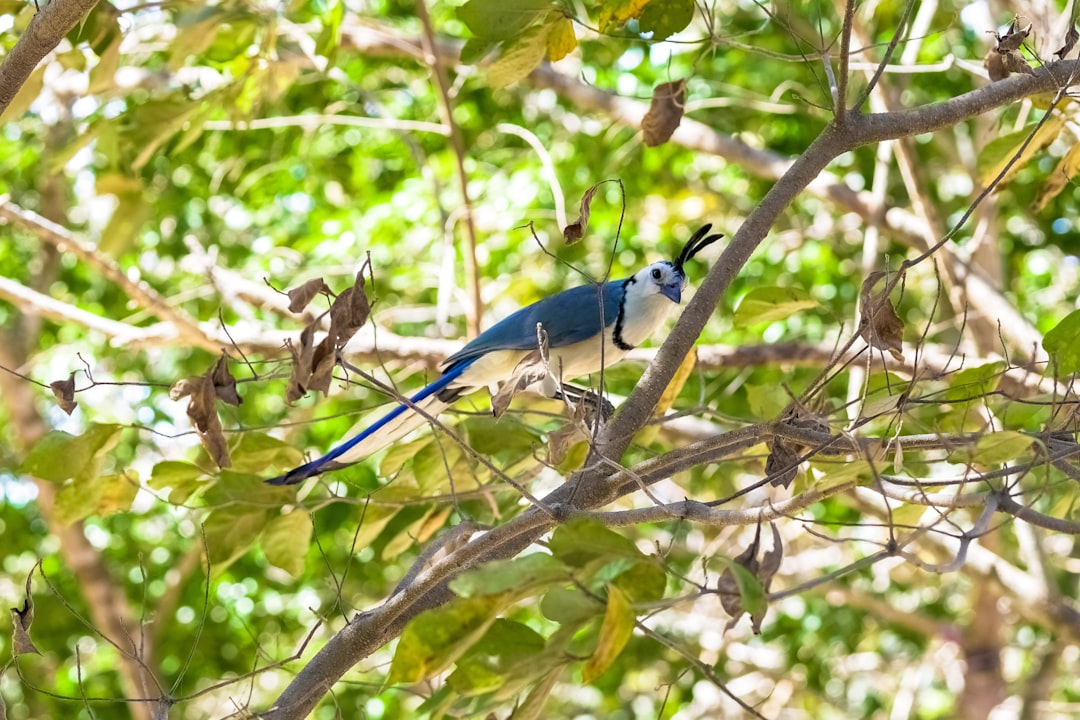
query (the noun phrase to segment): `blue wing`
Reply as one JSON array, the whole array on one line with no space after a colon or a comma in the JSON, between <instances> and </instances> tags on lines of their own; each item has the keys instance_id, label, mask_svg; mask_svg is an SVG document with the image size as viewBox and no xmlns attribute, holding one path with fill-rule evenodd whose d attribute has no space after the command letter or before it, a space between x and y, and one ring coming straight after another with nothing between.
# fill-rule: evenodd
<instances>
[{"instance_id":1,"label":"blue wing","mask_svg":"<svg viewBox=\"0 0 1080 720\"><path fill-rule=\"evenodd\" d=\"M446 372L450 372L459 365L493 351L533 349L537 347L536 324L540 323L546 331L550 347L561 347L580 342L597 335L615 322L625 290L625 281L614 281L596 285L588 285L572 288L536 302L517 311L482 333L442 364Z\"/></svg>"}]
</instances>

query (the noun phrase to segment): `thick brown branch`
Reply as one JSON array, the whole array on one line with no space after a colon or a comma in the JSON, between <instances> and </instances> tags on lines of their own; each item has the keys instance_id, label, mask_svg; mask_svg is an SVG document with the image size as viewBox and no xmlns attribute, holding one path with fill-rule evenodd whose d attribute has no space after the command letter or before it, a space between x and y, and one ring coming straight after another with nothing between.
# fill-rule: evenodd
<instances>
[{"instance_id":1,"label":"thick brown branch","mask_svg":"<svg viewBox=\"0 0 1080 720\"><path fill-rule=\"evenodd\" d=\"M37 66L59 43L74 26L97 4L98 0L53 0L41 4L40 9L28 25L26 31L7 55L0 67L0 115L1 117L19 90Z\"/></svg>"}]
</instances>

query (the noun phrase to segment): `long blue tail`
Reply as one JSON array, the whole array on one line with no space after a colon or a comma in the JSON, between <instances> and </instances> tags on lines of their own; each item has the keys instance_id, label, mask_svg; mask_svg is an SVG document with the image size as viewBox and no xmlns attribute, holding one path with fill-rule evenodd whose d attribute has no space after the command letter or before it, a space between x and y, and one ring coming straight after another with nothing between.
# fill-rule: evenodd
<instances>
[{"instance_id":1,"label":"long blue tail","mask_svg":"<svg viewBox=\"0 0 1080 720\"><path fill-rule=\"evenodd\" d=\"M310 477L355 463L359 457L342 462L337 460L365 441L370 439L403 414L412 410L407 404L400 404L379 419L323 456L297 467L282 475L266 480L269 485L288 485L298 483ZM413 395L409 400L414 404L419 404L446 389L473 362L469 362L453 367L445 374ZM400 434L410 431L414 427L406 426ZM425 419L421 417L418 427ZM397 438L389 438L390 443Z\"/></svg>"}]
</instances>

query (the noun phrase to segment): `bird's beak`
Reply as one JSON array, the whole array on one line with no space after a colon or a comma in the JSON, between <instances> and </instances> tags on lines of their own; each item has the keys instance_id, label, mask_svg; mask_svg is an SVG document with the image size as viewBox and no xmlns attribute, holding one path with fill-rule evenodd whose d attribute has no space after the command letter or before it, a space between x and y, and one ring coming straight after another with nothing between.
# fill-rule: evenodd
<instances>
[{"instance_id":1,"label":"bird's beak","mask_svg":"<svg viewBox=\"0 0 1080 720\"><path fill-rule=\"evenodd\" d=\"M660 293L662 294L671 300L676 304L680 304L681 302L682 283L680 282L673 283L661 286Z\"/></svg>"}]
</instances>

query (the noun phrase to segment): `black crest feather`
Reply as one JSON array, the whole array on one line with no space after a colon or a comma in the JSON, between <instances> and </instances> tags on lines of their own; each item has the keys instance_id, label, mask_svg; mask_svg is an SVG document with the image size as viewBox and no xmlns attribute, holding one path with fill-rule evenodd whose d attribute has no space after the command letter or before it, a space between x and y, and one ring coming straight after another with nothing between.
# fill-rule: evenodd
<instances>
[{"instance_id":1,"label":"black crest feather","mask_svg":"<svg viewBox=\"0 0 1080 720\"><path fill-rule=\"evenodd\" d=\"M706 247L725 236L721 233L706 236L712 227L711 224L706 224L696 231L683 248L674 264L676 270L684 274L684 265L697 254Z\"/></svg>"}]
</instances>

